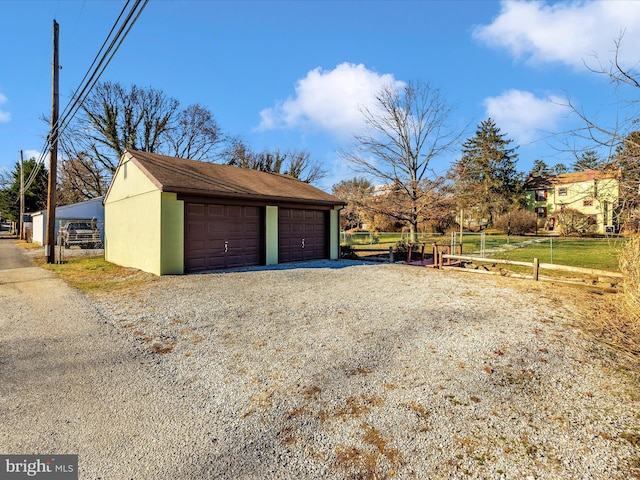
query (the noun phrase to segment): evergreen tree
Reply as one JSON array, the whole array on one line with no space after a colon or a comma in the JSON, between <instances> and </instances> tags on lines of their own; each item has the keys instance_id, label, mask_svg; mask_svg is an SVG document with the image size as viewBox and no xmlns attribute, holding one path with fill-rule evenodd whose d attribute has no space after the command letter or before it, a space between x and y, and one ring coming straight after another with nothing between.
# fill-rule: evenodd
<instances>
[{"instance_id":1,"label":"evergreen tree","mask_svg":"<svg viewBox=\"0 0 640 480\"><path fill-rule=\"evenodd\" d=\"M530 176L535 177L541 177L551 175L552 173L548 166L543 160L538 159L534 161L533 167L530 173Z\"/></svg>"},{"instance_id":2,"label":"evergreen tree","mask_svg":"<svg viewBox=\"0 0 640 480\"><path fill-rule=\"evenodd\" d=\"M590 169L593 170L598 170L602 168L604 162L600 158L596 152L592 150L587 150L589 151L582 152L581 156L572 164L573 172L579 172Z\"/></svg>"},{"instance_id":3,"label":"evergreen tree","mask_svg":"<svg viewBox=\"0 0 640 480\"><path fill-rule=\"evenodd\" d=\"M557 175L565 173L569 170L568 169L565 164L561 163L557 163L553 168L553 174Z\"/></svg>"},{"instance_id":4,"label":"evergreen tree","mask_svg":"<svg viewBox=\"0 0 640 480\"><path fill-rule=\"evenodd\" d=\"M0 190L0 209L2 216L14 221L19 221L20 205L20 163L17 161L15 167L9 179L10 183ZM24 209L25 213L35 212L46 208L47 200L47 196L48 172L44 167L40 167L33 181L24 194ZM36 168L37 162L35 158L32 158L23 162L25 184L30 177L32 172Z\"/></svg>"},{"instance_id":5,"label":"evergreen tree","mask_svg":"<svg viewBox=\"0 0 640 480\"><path fill-rule=\"evenodd\" d=\"M506 138L506 134L502 134L494 122L490 118L480 123L476 130L475 136L466 140L463 144L462 158L454 164L451 172L459 207L472 210L477 215L479 219L488 220L491 225L495 216L506 211L516 203L521 204L523 200L523 182L522 177L516 170L517 155L514 148L509 147L513 140Z\"/></svg>"}]
</instances>

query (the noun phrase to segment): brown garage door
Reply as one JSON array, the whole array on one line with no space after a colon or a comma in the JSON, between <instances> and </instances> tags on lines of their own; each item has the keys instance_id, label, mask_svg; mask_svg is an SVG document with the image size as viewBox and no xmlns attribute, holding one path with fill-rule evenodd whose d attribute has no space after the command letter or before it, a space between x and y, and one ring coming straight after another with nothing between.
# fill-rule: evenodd
<instances>
[{"instance_id":1,"label":"brown garage door","mask_svg":"<svg viewBox=\"0 0 640 480\"><path fill-rule=\"evenodd\" d=\"M327 211L286 208L279 208L278 223L279 244L278 248L279 262L282 263L306 260L323 259L328 257L327 250Z\"/></svg>"},{"instance_id":2,"label":"brown garage door","mask_svg":"<svg viewBox=\"0 0 640 480\"><path fill-rule=\"evenodd\" d=\"M260 265L262 261L262 208L254 206L246 206L194 203L186 203L185 261L185 271L192 272L225 268Z\"/></svg>"}]
</instances>

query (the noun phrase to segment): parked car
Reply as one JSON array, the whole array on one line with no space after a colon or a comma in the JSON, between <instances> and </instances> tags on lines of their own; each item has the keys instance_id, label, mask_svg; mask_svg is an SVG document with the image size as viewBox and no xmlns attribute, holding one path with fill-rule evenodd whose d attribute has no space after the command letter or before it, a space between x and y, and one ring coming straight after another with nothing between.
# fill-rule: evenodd
<instances>
[{"instance_id":1,"label":"parked car","mask_svg":"<svg viewBox=\"0 0 640 480\"><path fill-rule=\"evenodd\" d=\"M76 245L82 248L88 248L90 249L102 247L102 240L101 233L94 222L88 221L70 221L62 226L60 235L62 244L66 248Z\"/></svg>"}]
</instances>

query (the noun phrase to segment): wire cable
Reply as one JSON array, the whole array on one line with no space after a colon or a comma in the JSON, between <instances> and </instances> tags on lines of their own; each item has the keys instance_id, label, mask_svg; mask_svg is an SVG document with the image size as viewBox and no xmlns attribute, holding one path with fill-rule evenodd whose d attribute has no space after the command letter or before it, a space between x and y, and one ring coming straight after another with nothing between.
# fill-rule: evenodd
<instances>
[{"instance_id":1,"label":"wire cable","mask_svg":"<svg viewBox=\"0 0 640 480\"><path fill-rule=\"evenodd\" d=\"M25 190L31 186L44 162L47 149L55 135L59 138L70 122L113 58L146 6L149 0L136 0L119 29L111 41L108 48L103 52L105 46L109 40L132 0L128 0L118 16L114 24L93 61L87 72L71 97L70 102L64 109L61 117L53 127L46 140L35 166L25 184Z\"/></svg>"}]
</instances>

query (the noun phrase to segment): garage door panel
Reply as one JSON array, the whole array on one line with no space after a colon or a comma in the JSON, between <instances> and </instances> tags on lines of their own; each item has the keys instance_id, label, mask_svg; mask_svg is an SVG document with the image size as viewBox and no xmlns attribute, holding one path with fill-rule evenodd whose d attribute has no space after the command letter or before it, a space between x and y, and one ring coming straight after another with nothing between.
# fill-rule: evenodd
<instances>
[{"instance_id":1,"label":"garage door panel","mask_svg":"<svg viewBox=\"0 0 640 480\"><path fill-rule=\"evenodd\" d=\"M188 204L187 207L187 214L190 216L204 216L205 208L204 209L205 206L201 204Z\"/></svg>"},{"instance_id":2,"label":"garage door panel","mask_svg":"<svg viewBox=\"0 0 640 480\"><path fill-rule=\"evenodd\" d=\"M186 209L187 215L187 232L185 244L185 267L187 271L199 271L261 264L263 246L262 223L262 211L260 207L234 205L187 203Z\"/></svg>"},{"instance_id":3,"label":"garage door panel","mask_svg":"<svg viewBox=\"0 0 640 480\"><path fill-rule=\"evenodd\" d=\"M279 262L288 262L327 258L328 233L327 224L327 215L325 211L304 209L279 208L279 225L278 229L279 239Z\"/></svg>"},{"instance_id":4,"label":"garage door panel","mask_svg":"<svg viewBox=\"0 0 640 480\"><path fill-rule=\"evenodd\" d=\"M225 210L224 206L220 205L207 205L207 215L210 216L217 216L221 217L225 216Z\"/></svg>"}]
</instances>

